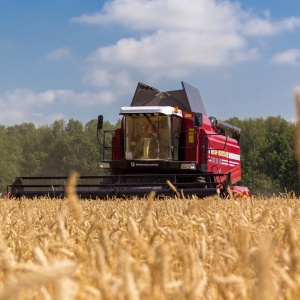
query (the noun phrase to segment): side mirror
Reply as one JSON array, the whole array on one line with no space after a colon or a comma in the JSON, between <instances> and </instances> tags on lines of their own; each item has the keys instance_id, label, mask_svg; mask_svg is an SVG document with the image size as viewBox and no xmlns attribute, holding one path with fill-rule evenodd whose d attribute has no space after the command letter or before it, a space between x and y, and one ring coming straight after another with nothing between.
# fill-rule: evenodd
<instances>
[{"instance_id":1,"label":"side mirror","mask_svg":"<svg viewBox=\"0 0 300 300\"><path fill-rule=\"evenodd\" d=\"M97 129L100 130L102 129L103 125L103 115L99 115L98 118Z\"/></svg>"},{"instance_id":2,"label":"side mirror","mask_svg":"<svg viewBox=\"0 0 300 300\"><path fill-rule=\"evenodd\" d=\"M194 118L194 126L199 127L203 126L202 125L202 114L200 113L195 113Z\"/></svg>"}]
</instances>

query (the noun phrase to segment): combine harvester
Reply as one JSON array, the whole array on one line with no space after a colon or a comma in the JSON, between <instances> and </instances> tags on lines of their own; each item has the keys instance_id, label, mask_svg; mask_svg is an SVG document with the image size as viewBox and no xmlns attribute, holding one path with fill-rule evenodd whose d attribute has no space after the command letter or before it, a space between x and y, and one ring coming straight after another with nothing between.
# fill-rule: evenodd
<instances>
[{"instance_id":1,"label":"combine harvester","mask_svg":"<svg viewBox=\"0 0 300 300\"><path fill-rule=\"evenodd\" d=\"M187 197L193 195L201 197L217 194L227 197L232 194L236 196L246 197L251 196L248 188L234 185L241 179L241 167L239 142L241 130L236 127L212 117L208 117L198 89L182 82L182 89L178 90L163 92L139 82L130 106L121 108L120 113L122 117L121 127L113 131L102 131L103 119L102 114L98 118L97 136L103 150L103 159L100 163L100 169L105 170L108 175L96 176L81 176L77 186L77 193L82 198L104 198L142 196L147 195L154 190L157 196L170 196L182 194ZM12 197L38 197L42 196L57 197L64 197L67 177L17 177L15 182L8 186L8 191ZM111 153L109 160L105 159L105 153ZM111 143L107 144L108 136L111 136Z\"/></svg>"}]
</instances>

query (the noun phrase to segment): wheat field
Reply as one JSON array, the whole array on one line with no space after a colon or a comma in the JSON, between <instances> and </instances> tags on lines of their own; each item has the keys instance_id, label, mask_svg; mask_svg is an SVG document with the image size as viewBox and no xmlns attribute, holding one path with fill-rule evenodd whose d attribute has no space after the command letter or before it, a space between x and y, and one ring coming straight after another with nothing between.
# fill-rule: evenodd
<instances>
[{"instance_id":1,"label":"wheat field","mask_svg":"<svg viewBox=\"0 0 300 300\"><path fill-rule=\"evenodd\" d=\"M241 199L221 199L216 196L200 200L195 198L181 200L174 198L159 200L152 195L144 199L101 201L78 200L71 192L66 200L44 199L0 200L0 299L261 299L298 299L300 295L300 254L299 241L300 219L300 200L289 193L280 197Z\"/></svg>"}]
</instances>

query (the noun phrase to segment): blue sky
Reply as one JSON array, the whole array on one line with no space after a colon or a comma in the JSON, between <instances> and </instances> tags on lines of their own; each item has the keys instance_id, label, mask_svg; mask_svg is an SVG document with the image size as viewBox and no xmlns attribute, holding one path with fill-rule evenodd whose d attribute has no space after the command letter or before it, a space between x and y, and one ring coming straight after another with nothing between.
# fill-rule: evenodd
<instances>
[{"instance_id":1,"label":"blue sky","mask_svg":"<svg viewBox=\"0 0 300 300\"><path fill-rule=\"evenodd\" d=\"M68 120L74 118L85 123L101 114L113 123L118 119L120 106L129 106L138 81L163 90L181 89L181 80L199 88L208 114L223 119L236 116L240 118L275 116L280 115L290 121L295 118L293 92L300 83L300 0L275 1L257 0L234 1L214 0L114 0L109 1L83 0L22 0L1 1L0 19L0 124L9 125L32 122L37 125L50 124L58 119Z\"/></svg>"}]
</instances>

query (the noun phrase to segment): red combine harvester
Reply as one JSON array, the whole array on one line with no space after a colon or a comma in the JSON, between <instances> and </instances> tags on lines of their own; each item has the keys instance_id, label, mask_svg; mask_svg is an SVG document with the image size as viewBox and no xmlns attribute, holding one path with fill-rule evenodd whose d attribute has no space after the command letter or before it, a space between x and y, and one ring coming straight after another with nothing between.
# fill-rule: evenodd
<instances>
[{"instance_id":1,"label":"red combine harvester","mask_svg":"<svg viewBox=\"0 0 300 300\"><path fill-rule=\"evenodd\" d=\"M81 176L76 191L81 198L102 198L144 196L155 190L157 196L170 196L183 194L187 196L195 195L201 197L217 194L227 197L231 194L242 197L250 197L249 188L233 185L241 179L241 166L239 141L241 129L207 115L198 89L182 82L183 89L163 92L139 82L130 107L121 107L120 114L122 118L121 127L113 131L102 131L103 115L98 116L98 127L97 136L103 150L103 159L100 163L100 168L106 171L110 175L94 176ZM32 197L39 196L64 197L64 188L68 177L18 177L13 184L8 186L8 191L14 197ZM105 153L111 153L111 159L105 159ZM107 146L108 134L113 138Z\"/></svg>"}]
</instances>

